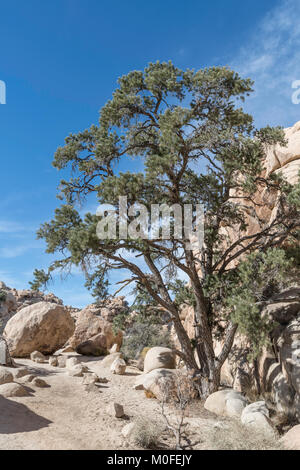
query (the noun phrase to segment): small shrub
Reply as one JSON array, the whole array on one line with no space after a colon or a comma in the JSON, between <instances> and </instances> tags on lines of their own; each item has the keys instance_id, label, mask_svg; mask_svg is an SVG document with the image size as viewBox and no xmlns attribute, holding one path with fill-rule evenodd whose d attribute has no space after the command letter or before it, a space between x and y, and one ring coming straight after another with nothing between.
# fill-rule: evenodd
<instances>
[{"instance_id":1,"label":"small shrub","mask_svg":"<svg viewBox=\"0 0 300 470\"><path fill-rule=\"evenodd\" d=\"M153 448L157 447L159 440L160 436L164 430L162 423L154 421L145 417L140 417L135 420L135 426L132 437L135 444L141 447L146 449Z\"/></svg>"},{"instance_id":2,"label":"small shrub","mask_svg":"<svg viewBox=\"0 0 300 470\"><path fill-rule=\"evenodd\" d=\"M213 450L279 450L281 446L277 437L258 429L252 429L236 420L232 420L225 429L219 428L214 428L209 430L206 428L204 433L201 437L202 442L205 442L205 448Z\"/></svg>"},{"instance_id":3,"label":"small shrub","mask_svg":"<svg viewBox=\"0 0 300 470\"><path fill-rule=\"evenodd\" d=\"M186 435L186 427L185 418L189 407L193 399L198 395L191 375L187 372L178 371L172 377L159 379L158 384L160 388L161 398L161 413L166 423L166 427L174 436L176 442L175 447L176 450L181 450L185 447L183 441L190 445ZM166 407L166 403L168 403L168 408Z\"/></svg>"},{"instance_id":4,"label":"small shrub","mask_svg":"<svg viewBox=\"0 0 300 470\"><path fill-rule=\"evenodd\" d=\"M162 326L160 325L141 322L136 322L133 326L126 331L126 336L124 337L123 344L121 349L126 359L137 359L144 348L149 348L157 346L172 347L171 339L168 331L162 330Z\"/></svg>"},{"instance_id":5,"label":"small shrub","mask_svg":"<svg viewBox=\"0 0 300 470\"><path fill-rule=\"evenodd\" d=\"M130 308L131 314L125 311L116 316L113 321L113 331L122 330L125 334L121 351L127 360L134 359L138 359L140 354L144 348L149 348L157 346L172 347L172 344L169 332L164 326L166 325L166 320L159 306L153 300L151 296L147 292L144 287L139 286L134 290L135 300Z\"/></svg>"}]
</instances>

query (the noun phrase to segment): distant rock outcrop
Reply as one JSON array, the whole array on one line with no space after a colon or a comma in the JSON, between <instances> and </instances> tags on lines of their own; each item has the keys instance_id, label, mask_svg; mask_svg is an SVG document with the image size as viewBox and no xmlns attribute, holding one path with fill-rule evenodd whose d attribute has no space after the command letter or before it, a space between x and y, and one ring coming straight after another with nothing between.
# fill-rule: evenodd
<instances>
[{"instance_id":1,"label":"distant rock outcrop","mask_svg":"<svg viewBox=\"0 0 300 470\"><path fill-rule=\"evenodd\" d=\"M3 282L0 281L0 332L4 329L5 325L8 321L15 313L28 306L35 304L39 302L46 302L55 304L63 306L63 301L57 297L52 293L47 294L39 291L34 291L29 289L19 290L9 287ZM74 309L71 307L66 307L71 315L75 315L73 314L80 309Z\"/></svg>"},{"instance_id":2,"label":"distant rock outcrop","mask_svg":"<svg viewBox=\"0 0 300 470\"><path fill-rule=\"evenodd\" d=\"M123 296L113 299L109 299L97 305L93 304L80 311L77 318L74 334L69 340L68 345L81 354L88 355L106 355L115 343L118 350L121 346L123 336L121 331L115 332L113 331L112 322L115 316L122 312L128 311L128 306Z\"/></svg>"},{"instance_id":3,"label":"distant rock outcrop","mask_svg":"<svg viewBox=\"0 0 300 470\"><path fill-rule=\"evenodd\" d=\"M50 354L65 345L81 354L88 355L106 355L113 346L118 351L122 343L122 332L113 333L112 323L115 316L125 311L129 312L128 305L124 297L109 298L98 303L89 305L82 310L69 306L64 306L63 301L51 293L46 294L38 291L26 290L19 290L11 288L0 282L0 334L5 328L5 333L12 356L19 357L24 357L37 350L45 354Z\"/></svg>"}]
</instances>

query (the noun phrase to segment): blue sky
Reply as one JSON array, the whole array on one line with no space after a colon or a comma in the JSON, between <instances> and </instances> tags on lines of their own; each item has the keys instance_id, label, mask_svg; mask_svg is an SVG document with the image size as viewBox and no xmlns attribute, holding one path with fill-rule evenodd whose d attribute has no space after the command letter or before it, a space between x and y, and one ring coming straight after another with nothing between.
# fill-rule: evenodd
<instances>
[{"instance_id":1,"label":"blue sky","mask_svg":"<svg viewBox=\"0 0 300 470\"><path fill-rule=\"evenodd\" d=\"M256 91L246 104L246 109L254 114L258 127L267 124L289 126L300 119L300 106L292 103L292 82L300 79L300 2L296 0L278 1L270 0L184 1L171 0L144 2L136 1L62 0L47 2L36 0L18 0L7 2L0 0L0 80L5 81L7 89L7 103L0 106L0 156L1 160L0 219L0 279L13 287L27 289L34 267L46 267L51 258L45 254L43 242L35 240L35 232L39 225L50 218L57 204L56 189L61 176L51 165L53 155L57 147L62 144L66 135L84 129L97 122L99 109L110 98L118 77L134 69L143 69L149 61L170 59L180 68L199 68L211 65L231 65L244 75L254 78ZM68 304L83 306L92 300L84 285L80 273L74 272L73 276L64 282L58 279L50 289Z\"/></svg>"}]
</instances>

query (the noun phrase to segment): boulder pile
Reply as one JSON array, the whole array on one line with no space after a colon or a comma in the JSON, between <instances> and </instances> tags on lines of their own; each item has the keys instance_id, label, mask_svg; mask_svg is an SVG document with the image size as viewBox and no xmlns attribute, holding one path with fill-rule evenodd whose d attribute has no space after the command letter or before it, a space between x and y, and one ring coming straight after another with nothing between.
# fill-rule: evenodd
<instances>
[{"instance_id":1,"label":"boulder pile","mask_svg":"<svg viewBox=\"0 0 300 470\"><path fill-rule=\"evenodd\" d=\"M64 347L83 355L101 356L107 354L111 351L118 352L122 343L122 331L115 332L112 323L116 315L124 311L129 312L128 305L124 297L110 298L97 304L92 304L82 310L62 305L63 301L51 293L46 294L29 290L19 290L13 289L0 282L0 321L1 331L6 342L0 342L0 362L4 365L11 365L9 351L12 357L27 357L36 351L41 354L50 355ZM51 359L54 363L57 359Z\"/></svg>"},{"instance_id":2,"label":"boulder pile","mask_svg":"<svg viewBox=\"0 0 300 470\"><path fill-rule=\"evenodd\" d=\"M99 356L108 354L111 349L119 350L122 344L122 340L123 336L121 331L114 332L112 323L115 316L124 311L128 311L128 306L123 296L115 299L109 299L105 304L95 305L93 304L80 311L77 318L75 329L73 336L69 339L68 344L73 350L80 354Z\"/></svg>"}]
</instances>

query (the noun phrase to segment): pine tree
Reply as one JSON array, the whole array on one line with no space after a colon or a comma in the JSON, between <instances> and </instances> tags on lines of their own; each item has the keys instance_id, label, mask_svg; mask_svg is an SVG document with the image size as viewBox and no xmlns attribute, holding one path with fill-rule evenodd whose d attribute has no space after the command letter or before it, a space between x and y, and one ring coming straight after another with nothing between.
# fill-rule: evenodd
<instances>
[{"instance_id":1,"label":"pine tree","mask_svg":"<svg viewBox=\"0 0 300 470\"><path fill-rule=\"evenodd\" d=\"M130 274L124 285L137 282L145 288L150 296L174 325L181 347L179 354L198 379L200 393L204 396L218 388L221 368L230 351L238 326L252 338L256 352L267 339L269 325L260 317L259 303L266 293L276 288L275 276L284 278L286 272L291 272L294 262L281 248L287 244L299 253L299 185L292 186L279 175L262 177L266 146L285 143L282 129L268 127L256 130L252 116L244 112L240 104L252 91L253 81L240 77L235 71L222 67L182 71L170 63L155 62L148 65L144 71L134 71L119 79L119 84L111 99L100 111L99 124L66 138L65 145L57 149L53 166L62 171L71 166L72 176L67 180L62 180L60 196L66 203L56 209L54 219L41 226L37 236L47 241L47 253L61 253L63 257L52 264L47 272L37 270L31 287L36 288L48 281L55 269L69 269L71 265L81 266L86 272L93 265L101 274L99 282L112 270L126 269ZM99 203L108 203L114 206L118 215L118 197L127 195L128 207L136 202L144 204L150 210L150 204L193 204L202 204L205 211L204 244L199 253L186 249L186 240L181 240L172 235L170 240L153 239L124 239L98 240L96 229L99 218L89 213L82 219L76 209L76 203L92 195L97 196ZM275 219L260 221L262 229L252 235L247 232L247 220L243 204L252 202L258 187L278 192L278 210ZM191 341L180 320L180 302L185 298L193 305L195 314L195 339ZM143 163L143 170L139 172L118 172L118 163L129 156ZM223 350L216 356L213 341L214 333L223 335ZM243 234L233 241L224 235L227 228ZM188 279L187 287L174 281L181 273ZM232 193L244 195L241 201L231 198ZM136 260L144 260L146 268L142 270ZM125 257L124 249L138 256Z\"/></svg>"}]
</instances>

